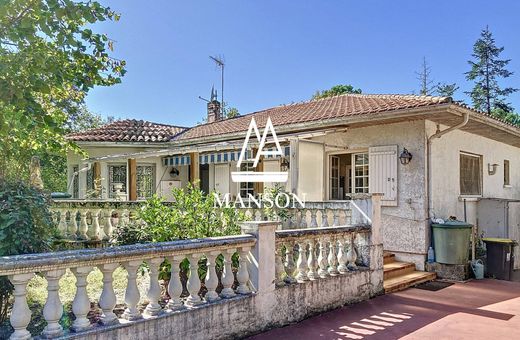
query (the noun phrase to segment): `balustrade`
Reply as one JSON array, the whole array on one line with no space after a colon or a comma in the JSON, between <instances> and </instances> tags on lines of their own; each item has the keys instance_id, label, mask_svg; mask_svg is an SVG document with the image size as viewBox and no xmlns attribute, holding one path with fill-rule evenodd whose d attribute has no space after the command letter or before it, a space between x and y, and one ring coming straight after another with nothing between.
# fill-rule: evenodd
<instances>
[{"instance_id":1,"label":"balustrade","mask_svg":"<svg viewBox=\"0 0 520 340\"><path fill-rule=\"evenodd\" d=\"M275 263L276 275L275 282L277 287L297 282L302 283L319 279L324 279L328 277L347 274L348 272L358 270L356 263L357 253L356 235L370 235L370 226L355 226L353 227L333 227L276 231L276 238ZM297 247L297 257L296 268L294 264L295 250ZM292 276L296 271L296 277Z\"/></svg>"},{"instance_id":2,"label":"balustrade","mask_svg":"<svg viewBox=\"0 0 520 340\"><path fill-rule=\"evenodd\" d=\"M113 287L113 273L120 265L126 269L128 279L125 295L125 309L120 317L131 322L146 317L154 317L163 313L170 313L183 308L212 302L224 298L230 298L238 294L247 294L251 292L247 262L247 254L256 242L255 237L250 235L234 236L117 247L96 250L90 249L8 257L0 259L0 277L7 274L14 287L14 302L10 321L14 329L10 339L31 339L31 334L26 330L31 318L31 312L27 303L27 284L36 272L43 272L48 283L47 288L48 294L43 313L47 325L41 334L32 334L47 338L56 338L62 336L65 331L59 323L63 313L63 306L59 297L59 280L68 268L76 277L76 294L72 303L72 309L75 319L71 326L72 332L81 332L94 327L87 317L90 310L90 302L87 292L87 275L97 266L103 275L103 286L98 305L102 311L100 325L113 325L119 323L119 319L114 310L116 306L116 298ZM140 296L136 280L138 268L146 263L149 269L150 281L147 293L148 303L142 315L139 308ZM171 265L171 276L167 289L169 299L164 309L160 303L161 288L159 278L159 267L166 259ZM181 297L183 291L179 265L186 258L190 263L189 276L187 287L190 295L186 298ZM217 289L219 282L215 263L217 258L221 253L224 258L224 268L221 281L223 288L219 296ZM238 285L235 293L233 289L234 280L232 265L232 255L238 252L239 262L236 278ZM199 263L206 262L206 278L199 278ZM204 296L199 293L202 281L208 290Z\"/></svg>"}]
</instances>

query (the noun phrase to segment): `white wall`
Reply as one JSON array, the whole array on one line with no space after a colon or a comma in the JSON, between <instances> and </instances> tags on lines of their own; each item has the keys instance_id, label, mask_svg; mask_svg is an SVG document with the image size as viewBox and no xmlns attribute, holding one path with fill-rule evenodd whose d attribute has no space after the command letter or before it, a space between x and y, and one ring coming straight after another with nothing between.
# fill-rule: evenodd
<instances>
[{"instance_id":1,"label":"white wall","mask_svg":"<svg viewBox=\"0 0 520 340\"><path fill-rule=\"evenodd\" d=\"M455 215L461 221L464 217L464 206L460 192L460 152L464 151L482 156L483 169L482 174L482 197L489 198L497 198L520 199L520 149L509 145L466 132L456 130L433 141L431 149L432 166L432 209L436 216L443 218ZM468 197L467 202L467 218L469 223L476 223L476 200ZM504 187L503 183L504 159L510 160L510 179L511 187ZM499 163L496 173L492 175L488 175L488 163ZM435 132L436 126L433 122L427 121L427 128L429 136Z\"/></svg>"},{"instance_id":2,"label":"white wall","mask_svg":"<svg viewBox=\"0 0 520 340\"><path fill-rule=\"evenodd\" d=\"M399 154L405 146L413 156L412 161L407 165L398 164L398 179L397 206L393 207L386 206L382 207L383 229L383 239L384 249L396 253L397 259L415 262L418 268L423 268L425 255L429 244L425 208L427 203L425 199L425 122L420 120L407 122L352 129L346 131L313 138L313 140L324 142L327 146L326 150L328 155L338 152L368 152L368 148L374 146L398 145ZM325 188L329 187L328 178L328 161L326 161L325 173L326 177ZM309 158L317 159L310 154ZM329 190L325 190L327 198Z\"/></svg>"}]
</instances>

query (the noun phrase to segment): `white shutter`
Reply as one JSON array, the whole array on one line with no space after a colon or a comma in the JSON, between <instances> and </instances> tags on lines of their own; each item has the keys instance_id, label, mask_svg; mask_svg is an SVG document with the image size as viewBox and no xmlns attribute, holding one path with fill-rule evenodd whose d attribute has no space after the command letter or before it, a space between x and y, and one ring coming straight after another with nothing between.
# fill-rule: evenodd
<instances>
[{"instance_id":1,"label":"white shutter","mask_svg":"<svg viewBox=\"0 0 520 340\"><path fill-rule=\"evenodd\" d=\"M274 159L276 160L264 160L263 163L263 171L266 172L279 172L280 170L280 163L278 159ZM270 189L275 187L276 183L270 182L265 182L264 185L264 192L265 192ZM281 183L279 184L283 184L285 183Z\"/></svg>"},{"instance_id":2,"label":"white shutter","mask_svg":"<svg viewBox=\"0 0 520 340\"><path fill-rule=\"evenodd\" d=\"M388 146L369 147L369 193L381 193L385 195L382 198L382 204L386 205L395 206L397 205L397 196L398 180L397 173L398 151L398 145L392 145Z\"/></svg>"},{"instance_id":3,"label":"white shutter","mask_svg":"<svg viewBox=\"0 0 520 340\"><path fill-rule=\"evenodd\" d=\"M299 140L298 145L298 186L297 193L302 200L304 194L307 201L320 201L324 199L324 160L325 150L324 144L315 142Z\"/></svg>"},{"instance_id":4,"label":"white shutter","mask_svg":"<svg viewBox=\"0 0 520 340\"><path fill-rule=\"evenodd\" d=\"M225 195L225 194L229 193L229 164L225 163L227 164L215 164L214 176L215 182L215 190L220 193Z\"/></svg>"}]
</instances>

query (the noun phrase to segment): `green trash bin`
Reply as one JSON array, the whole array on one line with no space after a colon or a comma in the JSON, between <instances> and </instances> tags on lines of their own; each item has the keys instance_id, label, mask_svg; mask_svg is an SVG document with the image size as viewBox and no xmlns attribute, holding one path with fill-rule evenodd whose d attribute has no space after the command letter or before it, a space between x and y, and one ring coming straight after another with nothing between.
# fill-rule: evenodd
<instances>
[{"instance_id":1,"label":"green trash bin","mask_svg":"<svg viewBox=\"0 0 520 340\"><path fill-rule=\"evenodd\" d=\"M432 224L435 254L436 262L446 264L466 264L468 261L470 240L472 228L472 225L465 222L457 221L448 221L441 224Z\"/></svg>"},{"instance_id":2,"label":"green trash bin","mask_svg":"<svg viewBox=\"0 0 520 340\"><path fill-rule=\"evenodd\" d=\"M487 275L501 280L511 280L514 266L514 254L513 249L516 244L516 242L510 239L498 238L482 238L486 246L486 253Z\"/></svg>"}]
</instances>

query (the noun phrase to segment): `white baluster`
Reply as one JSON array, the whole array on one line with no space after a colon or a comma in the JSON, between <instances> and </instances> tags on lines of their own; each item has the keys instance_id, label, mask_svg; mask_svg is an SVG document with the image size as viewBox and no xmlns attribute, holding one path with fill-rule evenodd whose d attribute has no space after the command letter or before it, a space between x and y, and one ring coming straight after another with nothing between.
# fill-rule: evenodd
<instances>
[{"instance_id":1,"label":"white baluster","mask_svg":"<svg viewBox=\"0 0 520 340\"><path fill-rule=\"evenodd\" d=\"M298 250L297 269L297 273L296 278L297 282L302 283L308 280L308 278L306 274L307 265L307 261L306 250L305 241L297 242L298 246Z\"/></svg>"},{"instance_id":2,"label":"white baluster","mask_svg":"<svg viewBox=\"0 0 520 340\"><path fill-rule=\"evenodd\" d=\"M319 267L318 274L320 278L325 278L328 276L327 265L326 244L327 240L323 237L319 239L319 248L318 265Z\"/></svg>"},{"instance_id":3,"label":"white baluster","mask_svg":"<svg viewBox=\"0 0 520 340\"><path fill-rule=\"evenodd\" d=\"M53 270L45 272L45 276L48 283L47 289L48 293L47 299L43 309L43 315L48 324L43 330L42 334L44 338L55 338L63 335L63 327L58 323L63 313L63 307L59 297L59 280L65 272L65 269Z\"/></svg>"},{"instance_id":4,"label":"white baluster","mask_svg":"<svg viewBox=\"0 0 520 340\"><path fill-rule=\"evenodd\" d=\"M317 209L311 209L310 212L311 216L310 227L312 228L316 228L318 227L317 218Z\"/></svg>"},{"instance_id":5,"label":"white baluster","mask_svg":"<svg viewBox=\"0 0 520 340\"><path fill-rule=\"evenodd\" d=\"M123 225L128 225L128 224L130 220L130 214L128 209L123 209L121 213L120 224Z\"/></svg>"},{"instance_id":6,"label":"white baluster","mask_svg":"<svg viewBox=\"0 0 520 340\"><path fill-rule=\"evenodd\" d=\"M276 245L275 254L275 286L280 287L285 285L284 279L286 276L285 268L283 262L282 248L280 245Z\"/></svg>"},{"instance_id":7,"label":"white baluster","mask_svg":"<svg viewBox=\"0 0 520 340\"><path fill-rule=\"evenodd\" d=\"M294 244L291 242L286 242L288 243L284 243L284 245L286 249L286 255L285 260L286 272L287 276L285 278L285 282L291 284L296 282L296 280L293 275L294 275L295 270L294 257Z\"/></svg>"},{"instance_id":8,"label":"white baluster","mask_svg":"<svg viewBox=\"0 0 520 340\"><path fill-rule=\"evenodd\" d=\"M334 276L338 275L339 273L337 269L337 263L336 246L336 242L334 237L331 237L329 247L328 262L329 266L328 271L329 275Z\"/></svg>"},{"instance_id":9,"label":"white baluster","mask_svg":"<svg viewBox=\"0 0 520 340\"><path fill-rule=\"evenodd\" d=\"M66 236L67 234L67 213L67 209L59 209L59 213L60 217L59 220L58 229L60 233L62 236Z\"/></svg>"},{"instance_id":10,"label":"white baluster","mask_svg":"<svg viewBox=\"0 0 520 340\"><path fill-rule=\"evenodd\" d=\"M100 238L99 233L100 235L100 228L99 219L101 210L99 209L93 209L92 211L91 209L91 214L92 224L90 229L88 235L91 240L99 240Z\"/></svg>"},{"instance_id":11,"label":"white baluster","mask_svg":"<svg viewBox=\"0 0 520 340\"><path fill-rule=\"evenodd\" d=\"M224 266L222 274L221 283L222 281L223 288L220 295L224 298L230 298L236 295L232 288L234 281L234 276L232 270L232 256L236 251L233 249L229 249L223 253L224 259Z\"/></svg>"},{"instance_id":12,"label":"white baluster","mask_svg":"<svg viewBox=\"0 0 520 340\"><path fill-rule=\"evenodd\" d=\"M218 278L216 272L215 265L215 261L220 252L218 251L213 251L206 254L207 260L207 272L205 285L208 291L205 296L205 299L210 302L215 301L220 299L219 295L217 294L216 289L218 285Z\"/></svg>"},{"instance_id":13,"label":"white baluster","mask_svg":"<svg viewBox=\"0 0 520 340\"><path fill-rule=\"evenodd\" d=\"M72 310L75 316L75 319L71 327L73 331L78 332L91 328L90 322L87 317L88 313L90 310L90 301L88 296L86 287L87 285L87 277L93 267L79 267L71 269L76 278L76 293L74 299L72 303Z\"/></svg>"},{"instance_id":14,"label":"white baluster","mask_svg":"<svg viewBox=\"0 0 520 340\"><path fill-rule=\"evenodd\" d=\"M171 275L170 280L168 286L168 294L170 295L170 299L167 304L167 310L171 312L172 311L183 308L184 306L180 297L182 293L183 289L182 284L180 278L180 264L184 258L179 256L169 257L168 260L171 265Z\"/></svg>"},{"instance_id":15,"label":"white baluster","mask_svg":"<svg viewBox=\"0 0 520 340\"><path fill-rule=\"evenodd\" d=\"M237 280L239 284L237 289L237 293L242 294L249 294L251 291L248 286L249 276L247 255L251 247L241 247L239 250L239 266L237 274Z\"/></svg>"},{"instance_id":16,"label":"white baluster","mask_svg":"<svg viewBox=\"0 0 520 340\"><path fill-rule=\"evenodd\" d=\"M337 255L338 265L337 269L340 274L344 274L348 272L347 265L347 259L346 254L344 250L345 246L345 242L344 237L339 236L341 237L338 237L338 251Z\"/></svg>"},{"instance_id":17,"label":"white baluster","mask_svg":"<svg viewBox=\"0 0 520 340\"><path fill-rule=\"evenodd\" d=\"M125 293L125 298L126 308L123 314L123 318L130 321L141 319L142 315L137 307L140 299L140 294L137 285L137 271L142 262L143 261L137 260L135 261L131 261L124 263L124 266L127 271L127 281L128 279L127 287Z\"/></svg>"},{"instance_id":18,"label":"white baluster","mask_svg":"<svg viewBox=\"0 0 520 340\"><path fill-rule=\"evenodd\" d=\"M88 209L80 209L80 219L79 234L78 238L83 240L87 240L89 239L87 234L88 230L87 217Z\"/></svg>"},{"instance_id":19,"label":"white baluster","mask_svg":"<svg viewBox=\"0 0 520 340\"><path fill-rule=\"evenodd\" d=\"M307 276L309 280L315 280L318 278L318 274L316 270L315 249L314 244L315 246L315 240L313 239L309 239L311 240L308 240L309 249L309 253L307 261L307 265L308 269Z\"/></svg>"},{"instance_id":20,"label":"white baluster","mask_svg":"<svg viewBox=\"0 0 520 340\"><path fill-rule=\"evenodd\" d=\"M332 210L333 214L333 226L335 227L340 225L339 215L339 211L338 209L334 209Z\"/></svg>"},{"instance_id":21,"label":"white baluster","mask_svg":"<svg viewBox=\"0 0 520 340\"><path fill-rule=\"evenodd\" d=\"M102 325L109 325L119 323L118 319L113 310L116 305L116 297L113 288L113 273L115 269L120 265L116 263L110 263L99 266L99 268L103 275L103 287L101 295L99 301L99 305L102 310L101 321Z\"/></svg>"},{"instance_id":22,"label":"white baluster","mask_svg":"<svg viewBox=\"0 0 520 340\"><path fill-rule=\"evenodd\" d=\"M70 217L68 234L71 239L75 240L77 237L78 228L77 219L77 215L78 211L77 209L74 209L70 210Z\"/></svg>"},{"instance_id":23,"label":"white baluster","mask_svg":"<svg viewBox=\"0 0 520 340\"><path fill-rule=\"evenodd\" d=\"M322 214L321 227L329 227L328 218L328 212L326 208L322 210L321 209Z\"/></svg>"},{"instance_id":24,"label":"white baluster","mask_svg":"<svg viewBox=\"0 0 520 340\"><path fill-rule=\"evenodd\" d=\"M301 217L300 228L306 228L307 226L307 214L306 216L307 210L303 209L301 209Z\"/></svg>"},{"instance_id":25,"label":"white baluster","mask_svg":"<svg viewBox=\"0 0 520 340\"><path fill-rule=\"evenodd\" d=\"M163 260L162 258L154 258L148 261L150 272L150 282L147 293L147 297L149 302L144 312L148 315L153 316L159 315L161 313L162 309L159 303L161 289L159 283L159 267Z\"/></svg>"},{"instance_id":26,"label":"white baluster","mask_svg":"<svg viewBox=\"0 0 520 340\"><path fill-rule=\"evenodd\" d=\"M198 274L198 262L201 254L193 254L188 257L190 264L190 275L187 283L187 287L190 294L186 300L186 305L190 306L194 306L203 303L199 295L199 291L201 286L200 281Z\"/></svg>"},{"instance_id":27,"label":"white baluster","mask_svg":"<svg viewBox=\"0 0 520 340\"><path fill-rule=\"evenodd\" d=\"M352 270L358 269L357 268L356 262L357 258L357 254L355 248L354 240L356 236L352 233L350 236L350 246L346 256L347 260L347 267Z\"/></svg>"},{"instance_id":28,"label":"white baluster","mask_svg":"<svg viewBox=\"0 0 520 340\"><path fill-rule=\"evenodd\" d=\"M103 230L105 235L104 238L104 240L109 240L112 236L113 231L112 218L112 210L110 209L108 209L104 211L104 226Z\"/></svg>"},{"instance_id":29,"label":"white baluster","mask_svg":"<svg viewBox=\"0 0 520 340\"><path fill-rule=\"evenodd\" d=\"M9 277L10 282L14 285L14 301L10 318L10 322L15 331L10 335L10 340L24 340L31 339L31 335L27 328L31 320L31 311L27 304L27 287L28 281L35 275L32 273L28 273L26 274L18 274L10 276Z\"/></svg>"}]
</instances>

